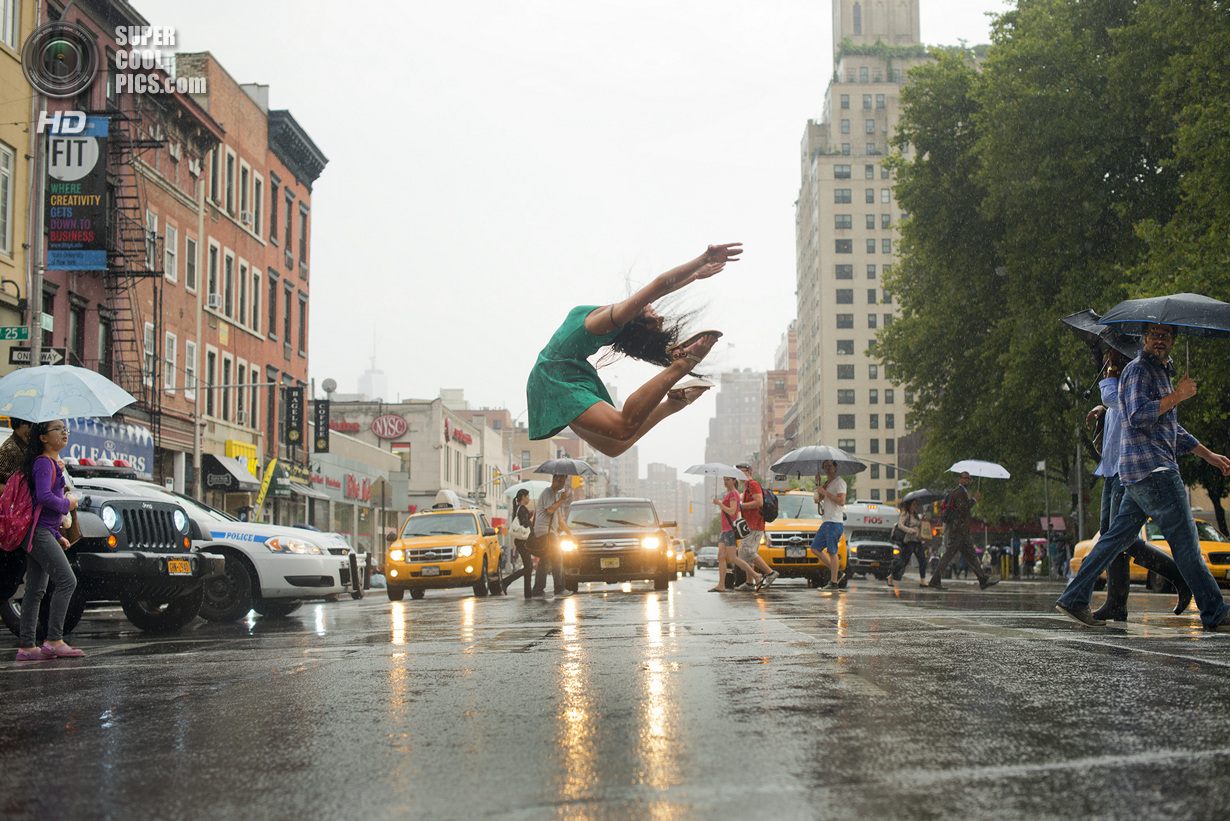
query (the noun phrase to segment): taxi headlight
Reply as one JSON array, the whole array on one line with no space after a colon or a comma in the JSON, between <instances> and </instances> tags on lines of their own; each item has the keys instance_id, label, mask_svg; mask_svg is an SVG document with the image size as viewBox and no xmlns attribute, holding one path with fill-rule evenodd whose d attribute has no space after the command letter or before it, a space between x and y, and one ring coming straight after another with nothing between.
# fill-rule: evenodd
<instances>
[{"instance_id":1,"label":"taxi headlight","mask_svg":"<svg viewBox=\"0 0 1230 821\"><path fill-rule=\"evenodd\" d=\"M560 547L563 552L572 552L577 550L577 544L575 540L569 539L564 539L560 541Z\"/></svg>"},{"instance_id":2,"label":"taxi headlight","mask_svg":"<svg viewBox=\"0 0 1230 821\"><path fill-rule=\"evenodd\" d=\"M650 536L643 539L641 544L642 548L651 550L659 548L662 544L660 539L656 536Z\"/></svg>"},{"instance_id":3,"label":"taxi headlight","mask_svg":"<svg viewBox=\"0 0 1230 821\"><path fill-rule=\"evenodd\" d=\"M464 545L459 545L457 555L462 558L466 558L474 555L474 549L473 545L468 544Z\"/></svg>"},{"instance_id":4,"label":"taxi headlight","mask_svg":"<svg viewBox=\"0 0 1230 821\"><path fill-rule=\"evenodd\" d=\"M319 555L323 553L322 549L314 543L298 537L275 536L265 541L267 548L276 553Z\"/></svg>"},{"instance_id":5,"label":"taxi headlight","mask_svg":"<svg viewBox=\"0 0 1230 821\"><path fill-rule=\"evenodd\" d=\"M668 549L667 552L667 558L671 558L675 555L673 551Z\"/></svg>"},{"instance_id":6,"label":"taxi headlight","mask_svg":"<svg viewBox=\"0 0 1230 821\"><path fill-rule=\"evenodd\" d=\"M104 524L109 531L117 532L121 529L121 524L119 515L115 508L110 506L104 506L101 512L101 516Z\"/></svg>"},{"instance_id":7,"label":"taxi headlight","mask_svg":"<svg viewBox=\"0 0 1230 821\"><path fill-rule=\"evenodd\" d=\"M393 561L399 561L399 562L404 560L404 551L401 549L394 549L389 552L389 559Z\"/></svg>"}]
</instances>

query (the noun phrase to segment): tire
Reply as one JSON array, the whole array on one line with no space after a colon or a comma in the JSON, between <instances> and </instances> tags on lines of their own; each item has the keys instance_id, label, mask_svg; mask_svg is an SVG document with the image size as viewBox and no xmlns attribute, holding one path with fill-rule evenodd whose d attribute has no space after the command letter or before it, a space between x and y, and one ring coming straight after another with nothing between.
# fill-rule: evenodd
<instances>
[{"instance_id":1,"label":"tire","mask_svg":"<svg viewBox=\"0 0 1230 821\"><path fill-rule=\"evenodd\" d=\"M426 592L425 588L411 588L410 590L411 598L415 600L420 600L424 598Z\"/></svg>"},{"instance_id":2,"label":"tire","mask_svg":"<svg viewBox=\"0 0 1230 821\"><path fill-rule=\"evenodd\" d=\"M657 591L663 591L668 589L671 581L675 580L677 573L673 568L655 577L654 582L654 589Z\"/></svg>"},{"instance_id":3,"label":"tire","mask_svg":"<svg viewBox=\"0 0 1230 821\"><path fill-rule=\"evenodd\" d=\"M356 554L352 552L350 556L350 568L351 574L352 590L350 594L352 599L357 600L362 599L364 594L363 587L363 582L358 573L358 562Z\"/></svg>"},{"instance_id":4,"label":"tire","mask_svg":"<svg viewBox=\"0 0 1230 821\"><path fill-rule=\"evenodd\" d=\"M404 596L405 591L404 588L389 586L386 589L387 596L390 601L402 601Z\"/></svg>"},{"instance_id":5,"label":"tire","mask_svg":"<svg viewBox=\"0 0 1230 821\"><path fill-rule=\"evenodd\" d=\"M299 609L303 603L297 600L262 600L257 602L253 609L263 617L273 619L284 618Z\"/></svg>"},{"instance_id":6,"label":"tire","mask_svg":"<svg viewBox=\"0 0 1230 821\"><path fill-rule=\"evenodd\" d=\"M1177 593L1177 590L1169 580L1152 571L1148 571L1147 584L1148 588L1156 593L1173 594Z\"/></svg>"},{"instance_id":7,"label":"tire","mask_svg":"<svg viewBox=\"0 0 1230 821\"><path fill-rule=\"evenodd\" d=\"M128 598L121 599L121 606L125 615L132 624L142 631L163 633L178 631L194 620L199 613L204 597L203 585L199 585L191 591L167 600L154 599Z\"/></svg>"},{"instance_id":8,"label":"tire","mask_svg":"<svg viewBox=\"0 0 1230 821\"><path fill-rule=\"evenodd\" d=\"M65 619L63 631L67 635L77 626L81 619L87 602L79 584L69 604ZM10 599L0 602L0 618L13 635L20 636L20 599ZM55 586L49 584L42 601L36 631L36 641L41 644L46 637L51 595Z\"/></svg>"},{"instance_id":9,"label":"tire","mask_svg":"<svg viewBox=\"0 0 1230 821\"><path fill-rule=\"evenodd\" d=\"M475 597L486 597L489 592L489 582L487 558L484 555L480 578L473 586L473 593Z\"/></svg>"},{"instance_id":10,"label":"tire","mask_svg":"<svg viewBox=\"0 0 1230 821\"><path fill-rule=\"evenodd\" d=\"M227 553L223 573L210 579L206 579L202 587L204 595L199 614L208 621L225 622L236 622L253 609L257 598L255 581L256 575L247 562L236 554Z\"/></svg>"}]
</instances>

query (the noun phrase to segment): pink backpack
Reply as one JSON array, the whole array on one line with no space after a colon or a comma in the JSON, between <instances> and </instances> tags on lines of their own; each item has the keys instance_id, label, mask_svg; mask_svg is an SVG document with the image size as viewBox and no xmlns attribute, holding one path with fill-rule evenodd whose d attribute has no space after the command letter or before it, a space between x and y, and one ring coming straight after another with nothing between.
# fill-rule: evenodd
<instances>
[{"instance_id":1,"label":"pink backpack","mask_svg":"<svg viewBox=\"0 0 1230 821\"><path fill-rule=\"evenodd\" d=\"M35 509L24 471L18 470L11 475L0 492L0 550L12 551L29 546L36 518L41 511L41 506Z\"/></svg>"}]
</instances>

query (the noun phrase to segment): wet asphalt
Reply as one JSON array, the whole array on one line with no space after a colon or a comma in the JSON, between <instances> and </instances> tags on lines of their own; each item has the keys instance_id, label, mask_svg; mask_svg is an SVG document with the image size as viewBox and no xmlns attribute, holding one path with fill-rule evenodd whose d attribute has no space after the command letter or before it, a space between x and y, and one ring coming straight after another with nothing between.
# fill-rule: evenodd
<instances>
[{"instance_id":1,"label":"wet asphalt","mask_svg":"<svg viewBox=\"0 0 1230 821\"><path fill-rule=\"evenodd\" d=\"M216 626L199 620L174 636L153 636L133 630L118 609L90 611L70 640L89 654L82 660L0 661L5 719L0 725L0 817L91 819L506 818L510 819L1225 818L1230 804L1230 635L1203 633L1196 615L1172 616L1172 597L1133 589L1128 623L1095 631L1055 614L1056 582L1007 582L982 593L972 581L951 580L943 592L921 590L909 576L894 589L872 579L853 581L847 593L817 591L784 579L763 595L707 593L717 574L704 569L658 593L648 584L583 586L573 598L525 601L520 594L476 600L466 591L431 592L424 600L392 603L377 589L362 600L309 604L287 618Z\"/></svg>"}]
</instances>

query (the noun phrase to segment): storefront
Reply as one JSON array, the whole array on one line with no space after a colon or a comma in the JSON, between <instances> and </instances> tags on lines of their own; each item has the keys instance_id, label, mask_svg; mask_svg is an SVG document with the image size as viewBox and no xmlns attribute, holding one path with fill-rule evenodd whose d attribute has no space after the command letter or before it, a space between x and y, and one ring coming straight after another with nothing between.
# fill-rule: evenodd
<instances>
[{"instance_id":1,"label":"storefront","mask_svg":"<svg viewBox=\"0 0 1230 821\"><path fill-rule=\"evenodd\" d=\"M107 418L70 418L65 421L69 432L69 443L62 456L82 461L87 460L96 463L122 461L134 469L140 478L152 481L154 465L154 445L152 435L147 428L121 419Z\"/></svg>"},{"instance_id":2,"label":"storefront","mask_svg":"<svg viewBox=\"0 0 1230 821\"><path fill-rule=\"evenodd\" d=\"M202 457L201 465L202 475L201 480L202 492L207 503L236 516L241 516L241 509L251 505L253 496L260 490L260 481L248 468L247 460L209 453L204 453Z\"/></svg>"},{"instance_id":3,"label":"storefront","mask_svg":"<svg viewBox=\"0 0 1230 821\"><path fill-rule=\"evenodd\" d=\"M384 531L397 528L399 511L405 508L404 492L397 499L390 478L401 466L400 456L335 432L331 436L331 453L313 454L312 467L309 477L311 491L329 500L319 509L328 509L323 521L312 520L311 524L323 530L340 533L358 549L381 558L385 546Z\"/></svg>"}]
</instances>

